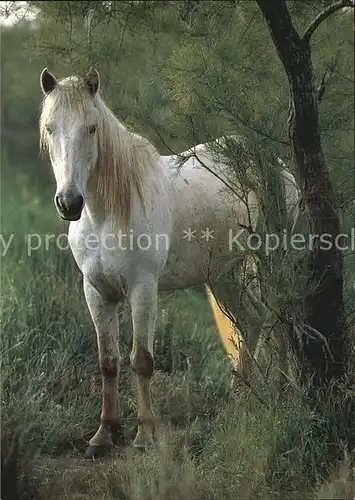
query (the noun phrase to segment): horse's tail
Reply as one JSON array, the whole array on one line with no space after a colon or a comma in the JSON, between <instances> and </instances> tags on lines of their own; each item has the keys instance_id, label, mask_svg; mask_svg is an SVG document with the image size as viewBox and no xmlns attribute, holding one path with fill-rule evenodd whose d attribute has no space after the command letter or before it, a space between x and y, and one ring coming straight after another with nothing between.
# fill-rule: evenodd
<instances>
[{"instance_id":1,"label":"horse's tail","mask_svg":"<svg viewBox=\"0 0 355 500\"><path fill-rule=\"evenodd\" d=\"M238 352L237 348L239 337L238 332L233 324L227 315L223 311L216 299L212 291L206 283L205 287L209 303L212 310L217 327L221 340L228 355L231 358L232 362L236 362L238 358Z\"/></svg>"}]
</instances>

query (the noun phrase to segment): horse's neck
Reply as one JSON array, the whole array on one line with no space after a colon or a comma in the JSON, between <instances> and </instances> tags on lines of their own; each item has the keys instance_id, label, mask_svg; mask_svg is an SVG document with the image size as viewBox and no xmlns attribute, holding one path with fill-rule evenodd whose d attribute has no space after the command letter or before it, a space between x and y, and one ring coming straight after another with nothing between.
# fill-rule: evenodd
<instances>
[{"instance_id":1,"label":"horse's neck","mask_svg":"<svg viewBox=\"0 0 355 500\"><path fill-rule=\"evenodd\" d=\"M98 175L96 169L91 176L86 188L85 199L86 212L90 221L95 228L99 228L106 222L113 223L112 214L107 212L104 200L98 189ZM172 182L168 175L167 169L162 160L158 155L156 169L146 173L147 181L144 187L144 196L148 207L152 198L159 197L165 197L172 187ZM134 188L132 188L131 197L131 207L132 213L135 213L138 205L140 205L140 201ZM117 209L118 213L120 209L118 205Z\"/></svg>"}]
</instances>

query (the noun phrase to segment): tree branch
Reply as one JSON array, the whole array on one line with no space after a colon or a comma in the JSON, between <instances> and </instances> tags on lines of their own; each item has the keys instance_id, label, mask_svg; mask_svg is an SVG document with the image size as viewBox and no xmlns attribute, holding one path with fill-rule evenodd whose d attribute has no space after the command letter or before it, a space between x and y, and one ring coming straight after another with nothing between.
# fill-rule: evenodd
<instances>
[{"instance_id":1,"label":"tree branch","mask_svg":"<svg viewBox=\"0 0 355 500\"><path fill-rule=\"evenodd\" d=\"M324 96L326 86L330 77L331 77L335 70L337 63L339 52L339 46L332 60L329 64L323 76L320 84L317 90L316 91L316 97L318 102L320 103Z\"/></svg>"},{"instance_id":2,"label":"tree branch","mask_svg":"<svg viewBox=\"0 0 355 500\"><path fill-rule=\"evenodd\" d=\"M354 0L340 0L332 4L325 9L319 14L315 18L310 24L303 35L302 39L305 43L309 43L311 37L319 25L328 17L338 10L345 7L354 7Z\"/></svg>"}]
</instances>

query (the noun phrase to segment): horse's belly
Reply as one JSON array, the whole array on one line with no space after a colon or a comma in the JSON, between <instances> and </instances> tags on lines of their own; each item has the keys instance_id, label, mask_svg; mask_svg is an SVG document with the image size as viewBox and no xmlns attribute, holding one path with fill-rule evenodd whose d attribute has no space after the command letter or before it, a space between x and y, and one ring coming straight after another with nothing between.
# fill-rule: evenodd
<instances>
[{"instance_id":1,"label":"horse's belly","mask_svg":"<svg viewBox=\"0 0 355 500\"><path fill-rule=\"evenodd\" d=\"M229 228L226 226L218 231L204 227L200 229L184 232L180 235L180 239L175 240L172 244L170 248L166 264L161 274L159 282L159 289L166 290L177 288L185 288L200 285L208 282L217 282L221 276L231 260L236 258L236 253L230 245L230 237Z\"/></svg>"},{"instance_id":2,"label":"horse's belly","mask_svg":"<svg viewBox=\"0 0 355 500\"><path fill-rule=\"evenodd\" d=\"M189 255L187 256L171 249L168 256L167 262L161 274L159 281L159 290L170 290L186 288L207 282L202 270L201 259L198 255Z\"/></svg>"}]
</instances>

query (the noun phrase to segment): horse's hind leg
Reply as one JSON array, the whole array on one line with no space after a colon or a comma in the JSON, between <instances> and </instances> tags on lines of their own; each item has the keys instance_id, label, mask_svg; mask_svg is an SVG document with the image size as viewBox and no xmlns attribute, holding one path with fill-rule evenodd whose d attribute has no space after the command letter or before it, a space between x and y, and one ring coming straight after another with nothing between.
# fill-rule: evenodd
<instances>
[{"instance_id":1,"label":"horse's hind leg","mask_svg":"<svg viewBox=\"0 0 355 500\"><path fill-rule=\"evenodd\" d=\"M84 291L89 310L96 330L100 367L102 378L102 408L99 428L95 435L90 439L89 446L85 453L85 458L94 458L104 454L123 437L118 400L118 384L119 358L118 331L119 326L118 321L118 301L113 302L104 298L84 277Z\"/></svg>"},{"instance_id":2,"label":"horse's hind leg","mask_svg":"<svg viewBox=\"0 0 355 500\"><path fill-rule=\"evenodd\" d=\"M133 444L137 448L145 448L153 444L155 429L155 417L152 408L150 390L150 384L154 369L153 354L153 344L157 305L157 279L154 275L145 277L144 282L137 283L132 287L129 295L131 304L133 329L133 344L130 359L132 368L136 375L138 394L137 392L138 414L137 419L138 427L137 434Z\"/></svg>"}]
</instances>

